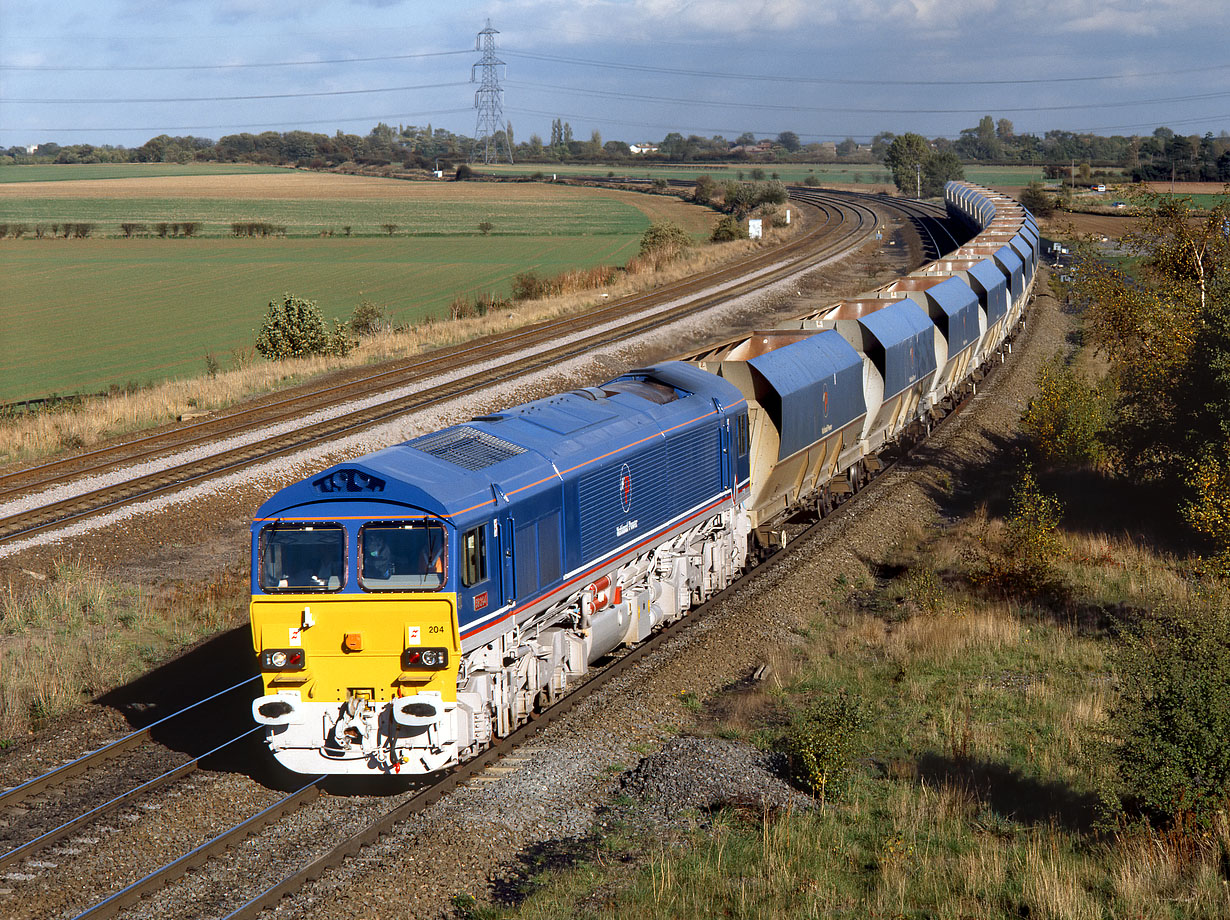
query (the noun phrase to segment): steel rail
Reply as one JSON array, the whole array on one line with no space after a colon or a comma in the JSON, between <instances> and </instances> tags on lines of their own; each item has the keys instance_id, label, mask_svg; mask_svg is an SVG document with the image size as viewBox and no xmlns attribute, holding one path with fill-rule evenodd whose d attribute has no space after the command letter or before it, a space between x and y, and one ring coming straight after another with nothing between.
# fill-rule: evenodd
<instances>
[{"instance_id":1,"label":"steel rail","mask_svg":"<svg viewBox=\"0 0 1230 920\"><path fill-rule=\"evenodd\" d=\"M200 761L261 730L263 726L258 725L214 748L95 807L43 834L0 855L0 870L61 840L76 830L115 811L136 798L171 784L189 775L198 769Z\"/></svg>"},{"instance_id":2,"label":"steel rail","mask_svg":"<svg viewBox=\"0 0 1230 920\"><path fill-rule=\"evenodd\" d=\"M769 280L793 274L845 247L865 228L869 218L875 226L875 212L865 206L841 202L857 222L836 241L810 252L807 259L764 270L760 276L652 313L644 313L576 344L549 349L506 369L471 376L465 383L453 382L426 389L409 400L395 401L303 428L277 446L265 447L264 442L222 452L111 486L104 487L0 519L0 543L60 527L69 522L185 488L189 485L302 449L397 418L436 402L456 397L555 364L637 333L646 331L762 286Z\"/></svg>"},{"instance_id":3,"label":"steel rail","mask_svg":"<svg viewBox=\"0 0 1230 920\"><path fill-rule=\"evenodd\" d=\"M111 469L118 463L128 463L213 440L238 430L274 424L286 418L397 387L425 376L419 369L436 370L442 362L457 364L497 343L513 343L526 337L541 337L606 321L611 317L688 294L702 277L705 284L720 283L781 259L793 252L803 252L827 232L827 220L811 230L808 234L772 252L763 253L699 276L692 276L645 293L631 295L592 312L580 320L573 317L539 323L498 336L488 336L460 345L437 349L412 359L396 362L393 367L327 387L308 385L293 389L279 397L184 424L171 431L154 433L32 466L0 474L0 498L30 491L32 473L41 475L32 485L39 488L82 477L100 469ZM803 199L823 213L828 212L822 201Z\"/></svg>"},{"instance_id":4,"label":"steel rail","mask_svg":"<svg viewBox=\"0 0 1230 920\"><path fill-rule=\"evenodd\" d=\"M449 772L362 830L339 843L227 915L227 920L234 918L255 918L260 912L276 905L286 894L292 893L387 833L411 815L419 813L461 785L472 780L616 678L627 673L643 659L703 619L716 606L783 561L805 541L832 520L833 513L819 518L785 545L748 570L728 586L675 623L661 631L573 689L562 700L525 723L498 744ZM294 794L200 846L77 916L76 920L93 920L109 917L151 891L170 882L234 845L237 841L279 820L282 815L315 799L324 777L318 777ZM866 485L833 511L841 515L852 502L859 502ZM907 449L883 466L879 472L888 471L910 453Z\"/></svg>"},{"instance_id":5,"label":"steel rail","mask_svg":"<svg viewBox=\"0 0 1230 920\"><path fill-rule=\"evenodd\" d=\"M153 730L186 713L250 683L260 675L253 675L240 682L195 702L155 721L149 725L131 732L66 764L25 781L0 793L0 807L11 807L34 795L41 794L50 788L82 774L149 740Z\"/></svg>"},{"instance_id":6,"label":"steel rail","mask_svg":"<svg viewBox=\"0 0 1230 920\"><path fill-rule=\"evenodd\" d=\"M439 781L390 811L363 830L350 836L227 915L224 920L256 920L263 911L274 908L283 897L293 893L389 832L408 817L421 812L447 794L480 774L616 678L627 673L644 658L698 623L718 605L787 559L810 538L832 524L836 516L845 514L869 489L878 488L884 475L911 457L915 449L939 431L972 400L967 396L934 426L931 433L884 458L887 462L853 495L795 535L789 542L746 571L726 588L692 610L677 622L659 631L625 655L572 690L560 701L521 726L502 741L475 758L460 765Z\"/></svg>"},{"instance_id":7,"label":"steel rail","mask_svg":"<svg viewBox=\"0 0 1230 920\"><path fill-rule=\"evenodd\" d=\"M123 909L176 880L214 856L237 844L249 835L257 833L285 816L315 801L326 778L320 775L304 786L265 809L121 890L76 916L73 920L99 920L115 916Z\"/></svg>"}]
</instances>

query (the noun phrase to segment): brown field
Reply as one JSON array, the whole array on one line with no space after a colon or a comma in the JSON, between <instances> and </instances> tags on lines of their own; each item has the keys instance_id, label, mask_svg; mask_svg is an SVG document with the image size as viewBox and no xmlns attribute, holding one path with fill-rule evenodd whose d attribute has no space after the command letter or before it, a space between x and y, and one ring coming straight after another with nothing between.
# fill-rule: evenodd
<instances>
[{"instance_id":1,"label":"brown field","mask_svg":"<svg viewBox=\"0 0 1230 920\"><path fill-rule=\"evenodd\" d=\"M515 183L412 181L289 170L280 174L143 177L0 184L0 201L7 199L167 199L260 200L405 200L453 203L488 200L494 195L508 202L540 202L544 196L577 199L610 198L637 208L653 221L671 220L693 233L707 232L717 218L713 211L683 202L674 196L543 183Z\"/></svg>"},{"instance_id":2,"label":"brown field","mask_svg":"<svg viewBox=\"0 0 1230 920\"><path fill-rule=\"evenodd\" d=\"M1175 182L1172 190L1178 195L1194 195L1209 194L1214 195L1225 194L1227 187L1227 183L1209 182ZM1168 181L1143 183L1150 192L1165 194L1171 192L1172 186Z\"/></svg>"}]
</instances>

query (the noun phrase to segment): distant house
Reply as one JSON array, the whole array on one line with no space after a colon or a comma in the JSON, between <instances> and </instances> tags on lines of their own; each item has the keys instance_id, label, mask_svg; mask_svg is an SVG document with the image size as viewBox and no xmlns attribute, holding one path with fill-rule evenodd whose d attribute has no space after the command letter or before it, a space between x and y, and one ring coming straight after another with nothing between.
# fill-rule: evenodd
<instances>
[{"instance_id":1,"label":"distant house","mask_svg":"<svg viewBox=\"0 0 1230 920\"><path fill-rule=\"evenodd\" d=\"M658 146L650 143L642 143L640 144L633 144L629 146L630 152L635 155L638 155L658 152Z\"/></svg>"}]
</instances>

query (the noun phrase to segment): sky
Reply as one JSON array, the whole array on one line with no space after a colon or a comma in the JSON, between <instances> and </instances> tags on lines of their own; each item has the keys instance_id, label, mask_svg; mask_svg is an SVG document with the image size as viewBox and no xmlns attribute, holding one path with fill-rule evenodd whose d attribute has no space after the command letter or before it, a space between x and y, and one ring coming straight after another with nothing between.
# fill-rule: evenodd
<instances>
[{"instance_id":1,"label":"sky","mask_svg":"<svg viewBox=\"0 0 1230 920\"><path fill-rule=\"evenodd\" d=\"M0 148L48 142L138 146L157 134L208 136L269 130L365 134L376 124L431 126L474 136L479 33L489 21L495 35L504 114L518 141L549 137L553 118L568 121L577 140L659 141L670 132L734 138L747 131L763 139L791 130L805 143L910 131L954 138L985 115L1011 120L1017 133L1057 130L1146 136L1163 124L1181 134L1230 133L1230 5L1224 0L499 0L434 2L410 0L0 0Z\"/></svg>"}]
</instances>

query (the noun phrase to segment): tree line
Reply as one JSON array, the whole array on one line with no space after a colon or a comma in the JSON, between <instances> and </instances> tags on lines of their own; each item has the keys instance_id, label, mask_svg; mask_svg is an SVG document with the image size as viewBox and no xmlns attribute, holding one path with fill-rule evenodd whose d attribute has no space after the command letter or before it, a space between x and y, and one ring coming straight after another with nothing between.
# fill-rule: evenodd
<instances>
[{"instance_id":1,"label":"tree line","mask_svg":"<svg viewBox=\"0 0 1230 920\"><path fill-rule=\"evenodd\" d=\"M899 138L921 138L932 155L967 163L1029 164L1060 169L1079 163L1123 168L1137 180L1164 179L1230 181L1230 134L1184 135L1162 126L1147 136L1103 136L1059 130L1018 134L1010 120L986 115L973 127L963 129L955 139L883 131L862 145L849 136L840 142L803 142L797 133L788 130L766 138L747 131L732 139L669 132L659 141L642 141L637 153L626 140L605 140L597 130L586 139L577 138L569 122L554 118L547 140L534 133L519 142L510 122L495 137L497 149L510 149L516 161L540 163L633 162L698 163L709 161L883 163ZM23 146L0 150L0 163L239 162L324 168L350 163L362 165L400 164L410 168L448 169L471 158L476 139L438 127L378 123L367 135L297 131L232 134L214 140L202 137L158 135L136 148L42 143L30 154Z\"/></svg>"}]
</instances>

